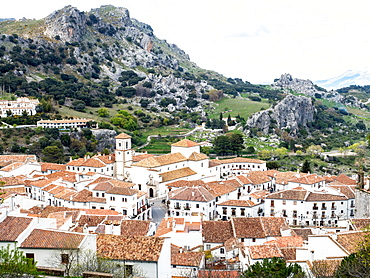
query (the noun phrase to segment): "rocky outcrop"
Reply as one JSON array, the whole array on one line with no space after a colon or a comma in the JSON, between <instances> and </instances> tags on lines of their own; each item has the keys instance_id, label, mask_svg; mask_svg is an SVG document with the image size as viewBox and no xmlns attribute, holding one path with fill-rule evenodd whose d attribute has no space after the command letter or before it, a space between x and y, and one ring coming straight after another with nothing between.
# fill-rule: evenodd
<instances>
[{"instance_id":1,"label":"rocky outcrop","mask_svg":"<svg viewBox=\"0 0 370 278\"><path fill-rule=\"evenodd\" d=\"M117 132L113 130L106 129L102 129L96 130L93 129L92 132L98 142L98 146L97 144L96 149L98 152L102 152L105 148L106 149L110 150L110 152L114 152L115 148L115 140L114 138L117 134Z\"/></svg>"},{"instance_id":2,"label":"rocky outcrop","mask_svg":"<svg viewBox=\"0 0 370 278\"><path fill-rule=\"evenodd\" d=\"M256 127L260 130L265 133L269 133L274 128L285 129L289 129L293 135L300 127L306 127L308 122L312 122L314 118L315 108L312 102L312 98L301 96L297 96L290 94L280 101L276 106L263 111L258 112L254 114L249 118L247 122L247 126L252 127Z\"/></svg>"},{"instance_id":3,"label":"rocky outcrop","mask_svg":"<svg viewBox=\"0 0 370 278\"><path fill-rule=\"evenodd\" d=\"M56 11L47 17L45 19L45 25L46 29L43 33L50 38L54 38L58 36L61 41L66 42L79 41L86 32L86 17L84 13L75 8L71 6L68 6L63 9Z\"/></svg>"},{"instance_id":4,"label":"rocky outcrop","mask_svg":"<svg viewBox=\"0 0 370 278\"><path fill-rule=\"evenodd\" d=\"M331 101L355 107L362 108L365 106L360 100L353 96L344 96L335 91L327 91L315 85L312 81L308 80L293 78L290 74L286 73L287 74L282 74L280 78L275 80L275 82L271 85L273 89L280 89L287 93L293 92L317 98L327 99Z\"/></svg>"}]
</instances>

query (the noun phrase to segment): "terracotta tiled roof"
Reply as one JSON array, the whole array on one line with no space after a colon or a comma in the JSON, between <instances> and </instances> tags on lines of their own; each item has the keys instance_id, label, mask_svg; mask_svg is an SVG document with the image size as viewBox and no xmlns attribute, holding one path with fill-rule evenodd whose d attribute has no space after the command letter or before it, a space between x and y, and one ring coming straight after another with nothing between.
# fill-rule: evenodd
<instances>
[{"instance_id":1,"label":"terracotta tiled roof","mask_svg":"<svg viewBox=\"0 0 370 278\"><path fill-rule=\"evenodd\" d=\"M291 230L298 236L302 237L303 239L303 240L307 241L309 235L313 235L312 230L308 228L295 228Z\"/></svg>"},{"instance_id":2,"label":"terracotta tiled roof","mask_svg":"<svg viewBox=\"0 0 370 278\"><path fill-rule=\"evenodd\" d=\"M238 176L235 178L241 182L241 183L246 185L247 184L252 184L252 181L248 178L242 175Z\"/></svg>"},{"instance_id":3,"label":"terracotta tiled roof","mask_svg":"<svg viewBox=\"0 0 370 278\"><path fill-rule=\"evenodd\" d=\"M308 175L298 178L293 178L289 181L292 182L303 184L310 185L323 181L325 181L325 178L319 176L315 174L310 174L312 175Z\"/></svg>"},{"instance_id":4,"label":"terracotta tiled roof","mask_svg":"<svg viewBox=\"0 0 370 278\"><path fill-rule=\"evenodd\" d=\"M208 159L210 158L206 155L201 153L194 152L189 156L188 160L191 161L198 161Z\"/></svg>"},{"instance_id":5,"label":"terracotta tiled roof","mask_svg":"<svg viewBox=\"0 0 370 278\"><path fill-rule=\"evenodd\" d=\"M268 190L259 190L257 191L252 192L254 193L250 193L250 196L256 199L264 199L266 196L267 195L270 193Z\"/></svg>"},{"instance_id":6,"label":"terracotta tiled roof","mask_svg":"<svg viewBox=\"0 0 370 278\"><path fill-rule=\"evenodd\" d=\"M98 254L104 258L112 259L117 260L140 261L158 261L165 239L160 237L138 236L127 236L107 235L99 234L97 237L97 250Z\"/></svg>"},{"instance_id":7,"label":"terracotta tiled roof","mask_svg":"<svg viewBox=\"0 0 370 278\"><path fill-rule=\"evenodd\" d=\"M78 225L80 226L84 226L86 223L88 226L89 227L96 227L103 222L106 218L106 216L94 215L81 215L79 219L78 220Z\"/></svg>"},{"instance_id":8,"label":"terracotta tiled roof","mask_svg":"<svg viewBox=\"0 0 370 278\"><path fill-rule=\"evenodd\" d=\"M184 253L179 253L171 255L171 264L174 265L185 266L200 267L201 264L204 256L205 255L201 252L186 252Z\"/></svg>"},{"instance_id":9,"label":"terracotta tiled roof","mask_svg":"<svg viewBox=\"0 0 370 278\"><path fill-rule=\"evenodd\" d=\"M285 230L289 229L289 227L286 222L286 219L283 217L260 217L265 233L267 237L272 237L281 236L281 230Z\"/></svg>"},{"instance_id":10,"label":"terracotta tiled roof","mask_svg":"<svg viewBox=\"0 0 370 278\"><path fill-rule=\"evenodd\" d=\"M266 162L261 160L256 159L244 158L240 157L236 157L236 158L220 160L218 161L223 164L234 163L251 163L262 164Z\"/></svg>"},{"instance_id":11,"label":"terracotta tiled roof","mask_svg":"<svg viewBox=\"0 0 370 278\"><path fill-rule=\"evenodd\" d=\"M73 189L67 188L62 191L54 195L54 197L60 199L64 200L68 200L68 201L72 199L72 197L76 195L77 193L77 191Z\"/></svg>"},{"instance_id":12,"label":"terracotta tiled roof","mask_svg":"<svg viewBox=\"0 0 370 278\"><path fill-rule=\"evenodd\" d=\"M283 255L284 260L289 261L297 260L296 259L296 247L282 247L284 248L280 248L280 250Z\"/></svg>"},{"instance_id":13,"label":"terracotta tiled roof","mask_svg":"<svg viewBox=\"0 0 370 278\"><path fill-rule=\"evenodd\" d=\"M0 224L0 241L12 242L16 241L16 240L21 233L29 226L32 221L32 218L18 217L7 216Z\"/></svg>"},{"instance_id":14,"label":"terracotta tiled roof","mask_svg":"<svg viewBox=\"0 0 370 278\"><path fill-rule=\"evenodd\" d=\"M14 162L0 169L0 171L7 172L13 171L14 170L26 164L22 162Z\"/></svg>"},{"instance_id":15,"label":"terracotta tiled roof","mask_svg":"<svg viewBox=\"0 0 370 278\"><path fill-rule=\"evenodd\" d=\"M243 207L252 207L256 205L258 205L249 200L230 200L223 202L217 205L220 206L226 206Z\"/></svg>"},{"instance_id":16,"label":"terracotta tiled roof","mask_svg":"<svg viewBox=\"0 0 370 278\"><path fill-rule=\"evenodd\" d=\"M232 218L232 222L234 227L235 232L235 236L238 238L265 238L266 236L262 223L259 218L255 217L250 217L246 218L245 217L241 218Z\"/></svg>"},{"instance_id":17,"label":"terracotta tiled roof","mask_svg":"<svg viewBox=\"0 0 370 278\"><path fill-rule=\"evenodd\" d=\"M300 236L282 236L284 237L278 236L273 240L263 243L266 244L270 244L275 243L279 248L286 247L302 247L303 245L303 238Z\"/></svg>"},{"instance_id":18,"label":"terracotta tiled roof","mask_svg":"<svg viewBox=\"0 0 370 278\"><path fill-rule=\"evenodd\" d=\"M123 195L130 196L134 195L139 193L139 190L135 189L124 188L120 187L113 187L106 191L106 193L113 194Z\"/></svg>"},{"instance_id":19,"label":"terracotta tiled roof","mask_svg":"<svg viewBox=\"0 0 370 278\"><path fill-rule=\"evenodd\" d=\"M344 196L335 195L326 193L316 193L310 192L306 199L306 201L334 201L347 200L348 198Z\"/></svg>"},{"instance_id":20,"label":"terracotta tiled roof","mask_svg":"<svg viewBox=\"0 0 370 278\"><path fill-rule=\"evenodd\" d=\"M171 154L167 154L159 156L146 158L132 165L136 166L148 168L153 168L162 166L179 162L186 161L187 159L180 153L169 153Z\"/></svg>"},{"instance_id":21,"label":"terracotta tiled roof","mask_svg":"<svg viewBox=\"0 0 370 278\"><path fill-rule=\"evenodd\" d=\"M217 160L215 159L211 159L213 160L209 160L209 165L208 166L209 168L216 167L222 164Z\"/></svg>"},{"instance_id":22,"label":"terracotta tiled roof","mask_svg":"<svg viewBox=\"0 0 370 278\"><path fill-rule=\"evenodd\" d=\"M175 143L171 144L171 146L178 147L186 147L184 148L190 147L199 146L199 144L193 141L186 139L182 139L184 140L181 140Z\"/></svg>"},{"instance_id":23,"label":"terracotta tiled roof","mask_svg":"<svg viewBox=\"0 0 370 278\"><path fill-rule=\"evenodd\" d=\"M356 230L362 230L366 229L366 230L370 229L370 219L352 219L351 221L353 225L354 225Z\"/></svg>"},{"instance_id":24,"label":"terracotta tiled roof","mask_svg":"<svg viewBox=\"0 0 370 278\"><path fill-rule=\"evenodd\" d=\"M29 209L29 211L33 214L37 215L37 217L46 218L48 217L50 213L61 212L61 211L68 212L79 212L80 210L78 209L63 207L46 206L46 207L42 209L42 208L36 206ZM77 216L76 214L75 217L71 220L74 221Z\"/></svg>"},{"instance_id":25,"label":"terracotta tiled roof","mask_svg":"<svg viewBox=\"0 0 370 278\"><path fill-rule=\"evenodd\" d=\"M349 199L355 199L355 186L340 186L330 185L330 187L335 189L339 191L339 192L343 194Z\"/></svg>"},{"instance_id":26,"label":"terracotta tiled roof","mask_svg":"<svg viewBox=\"0 0 370 278\"><path fill-rule=\"evenodd\" d=\"M165 185L168 187L181 187L188 186L186 187L196 186L204 184L204 181L202 180L186 181L188 180L179 180L174 182L168 183Z\"/></svg>"},{"instance_id":27,"label":"terracotta tiled roof","mask_svg":"<svg viewBox=\"0 0 370 278\"><path fill-rule=\"evenodd\" d=\"M233 232L232 226L230 221L203 221L202 224L202 235L204 238L204 242L209 243L223 243L230 239L234 237Z\"/></svg>"},{"instance_id":28,"label":"terracotta tiled roof","mask_svg":"<svg viewBox=\"0 0 370 278\"><path fill-rule=\"evenodd\" d=\"M60 178L65 181L71 182L75 182L77 181L76 177L76 173L75 172L65 171L59 171L52 173L44 176L49 179Z\"/></svg>"},{"instance_id":29,"label":"terracotta tiled roof","mask_svg":"<svg viewBox=\"0 0 370 278\"><path fill-rule=\"evenodd\" d=\"M31 233L21 244L20 248L31 248L54 249L78 249L85 236L84 235L67 232L55 231L48 230L34 229Z\"/></svg>"},{"instance_id":30,"label":"terracotta tiled roof","mask_svg":"<svg viewBox=\"0 0 370 278\"><path fill-rule=\"evenodd\" d=\"M266 196L266 199L272 199L291 200L305 200L306 197L308 193L308 191L302 188L301 189L297 189L285 190L273 193Z\"/></svg>"},{"instance_id":31,"label":"terracotta tiled roof","mask_svg":"<svg viewBox=\"0 0 370 278\"><path fill-rule=\"evenodd\" d=\"M120 133L119 135L115 136L115 139L128 139L133 138L125 133Z\"/></svg>"},{"instance_id":32,"label":"terracotta tiled roof","mask_svg":"<svg viewBox=\"0 0 370 278\"><path fill-rule=\"evenodd\" d=\"M237 187L231 182L224 182L220 181L218 182L210 182L203 185L202 186L207 189L210 193L216 197L224 195L232 192L237 190Z\"/></svg>"},{"instance_id":33,"label":"terracotta tiled roof","mask_svg":"<svg viewBox=\"0 0 370 278\"><path fill-rule=\"evenodd\" d=\"M200 186L196 186L198 187L183 187L170 192L169 193L169 199L174 200L194 201L201 202L208 202L216 198L215 197L215 196L211 194L208 190Z\"/></svg>"},{"instance_id":34,"label":"terracotta tiled roof","mask_svg":"<svg viewBox=\"0 0 370 278\"><path fill-rule=\"evenodd\" d=\"M121 235L126 236L135 236L133 235L140 236L146 236L148 233L151 221L139 220L122 220L121 225Z\"/></svg>"},{"instance_id":35,"label":"terracotta tiled roof","mask_svg":"<svg viewBox=\"0 0 370 278\"><path fill-rule=\"evenodd\" d=\"M251 246L249 247L250 255L252 259L266 259L275 257L279 257L281 258L284 256L283 255L280 250L276 245L277 244L271 244L269 245L259 245Z\"/></svg>"},{"instance_id":36,"label":"terracotta tiled roof","mask_svg":"<svg viewBox=\"0 0 370 278\"><path fill-rule=\"evenodd\" d=\"M23 176L15 176L13 177L1 177L0 179L0 183L2 182L6 183L4 185L4 187L18 185L23 185L25 184L24 179L25 181L25 177Z\"/></svg>"},{"instance_id":37,"label":"terracotta tiled roof","mask_svg":"<svg viewBox=\"0 0 370 278\"><path fill-rule=\"evenodd\" d=\"M245 175L250 181L251 181L253 185L258 185L272 181L271 177L270 177L267 175L262 171L252 171Z\"/></svg>"},{"instance_id":38,"label":"terracotta tiled roof","mask_svg":"<svg viewBox=\"0 0 370 278\"><path fill-rule=\"evenodd\" d=\"M356 180L353 179L343 174L341 174L334 180L338 181L343 184L348 185L355 185L357 184Z\"/></svg>"},{"instance_id":39,"label":"terracotta tiled roof","mask_svg":"<svg viewBox=\"0 0 370 278\"><path fill-rule=\"evenodd\" d=\"M103 156L98 155L90 158L81 158L74 160L71 161L67 163L67 166L85 167L89 167L98 168L104 167L115 162L114 160L114 156L111 155Z\"/></svg>"},{"instance_id":40,"label":"terracotta tiled roof","mask_svg":"<svg viewBox=\"0 0 370 278\"><path fill-rule=\"evenodd\" d=\"M361 243L365 240L365 236L370 234L370 233L366 232L361 232L355 231L357 232L347 232L340 234L338 232L336 241L346 250L350 253L354 253L357 252L359 248Z\"/></svg>"},{"instance_id":41,"label":"terracotta tiled roof","mask_svg":"<svg viewBox=\"0 0 370 278\"><path fill-rule=\"evenodd\" d=\"M38 160L36 159L36 155L0 155L0 167L2 167L9 164L9 163L18 162L25 162L30 160L34 161Z\"/></svg>"},{"instance_id":42,"label":"terracotta tiled roof","mask_svg":"<svg viewBox=\"0 0 370 278\"><path fill-rule=\"evenodd\" d=\"M335 260L330 259L332 260L315 260L308 263L310 269L314 277L334 277L337 269L340 265L342 261L341 259Z\"/></svg>"},{"instance_id":43,"label":"terracotta tiled roof","mask_svg":"<svg viewBox=\"0 0 370 278\"><path fill-rule=\"evenodd\" d=\"M73 195L72 201L79 202L91 202L102 203L106 203L106 199L104 198L93 197L91 191L85 189L81 191L79 191L74 197Z\"/></svg>"},{"instance_id":44,"label":"terracotta tiled roof","mask_svg":"<svg viewBox=\"0 0 370 278\"><path fill-rule=\"evenodd\" d=\"M48 170L53 170L62 171L66 170L66 166L67 165L63 164L50 163L43 162L39 164L41 164L41 170L42 172L46 172Z\"/></svg>"},{"instance_id":45,"label":"terracotta tiled roof","mask_svg":"<svg viewBox=\"0 0 370 278\"><path fill-rule=\"evenodd\" d=\"M53 178L49 179L45 179L34 181L30 181L30 185L40 188L42 188L50 184L59 179L60 178Z\"/></svg>"},{"instance_id":46,"label":"terracotta tiled roof","mask_svg":"<svg viewBox=\"0 0 370 278\"><path fill-rule=\"evenodd\" d=\"M131 188L136 184L127 182L116 180L111 179L111 180L99 182L100 183L95 183L93 184L97 184L94 188L93 190L102 191L107 191L114 187L121 188Z\"/></svg>"},{"instance_id":47,"label":"terracotta tiled roof","mask_svg":"<svg viewBox=\"0 0 370 278\"><path fill-rule=\"evenodd\" d=\"M88 186L95 184L97 184L101 182L112 180L114 178L104 177L99 177L87 185Z\"/></svg>"},{"instance_id":48,"label":"terracotta tiled roof","mask_svg":"<svg viewBox=\"0 0 370 278\"><path fill-rule=\"evenodd\" d=\"M164 235L172 231L173 229L173 222L176 220L172 217L168 217L170 218L163 218L161 222L158 227L156 232L155 235L157 237Z\"/></svg>"},{"instance_id":49,"label":"terracotta tiled roof","mask_svg":"<svg viewBox=\"0 0 370 278\"><path fill-rule=\"evenodd\" d=\"M197 173L188 167L184 167L186 168L175 169L177 170L168 171L163 173L158 174L162 177L162 182L165 182L178 179L181 178L187 177L192 175L197 174Z\"/></svg>"},{"instance_id":50,"label":"terracotta tiled roof","mask_svg":"<svg viewBox=\"0 0 370 278\"><path fill-rule=\"evenodd\" d=\"M152 157L156 155L150 154L143 154L141 155L136 155L132 157L132 161L134 162L138 162L146 158Z\"/></svg>"}]
</instances>

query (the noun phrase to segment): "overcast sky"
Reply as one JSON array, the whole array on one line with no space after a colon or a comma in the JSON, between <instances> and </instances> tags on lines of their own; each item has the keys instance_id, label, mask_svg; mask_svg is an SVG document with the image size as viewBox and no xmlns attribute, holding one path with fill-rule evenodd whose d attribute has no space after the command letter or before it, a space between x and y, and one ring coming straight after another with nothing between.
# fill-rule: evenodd
<instances>
[{"instance_id":1,"label":"overcast sky","mask_svg":"<svg viewBox=\"0 0 370 278\"><path fill-rule=\"evenodd\" d=\"M177 45L189 55L192 61L202 68L214 70L228 77L239 78L255 83L271 83L283 73L289 73L298 78L315 80L326 79L337 76L350 69L363 69L369 65L370 57L370 2L363 0L344 1L322 0L299 1L277 0L188 0L184 1L174 0L61 0L56 1L36 0L26 0L10 1L4 0L0 8L0 18L33 18L40 19L65 6L72 5L83 11L109 4L129 9L131 17L152 26L155 36Z\"/></svg>"}]
</instances>

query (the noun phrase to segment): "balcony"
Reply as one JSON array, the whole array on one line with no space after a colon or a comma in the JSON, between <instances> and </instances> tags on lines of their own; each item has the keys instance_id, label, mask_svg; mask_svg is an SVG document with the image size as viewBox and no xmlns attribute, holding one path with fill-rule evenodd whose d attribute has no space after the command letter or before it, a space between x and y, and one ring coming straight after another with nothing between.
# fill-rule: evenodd
<instances>
[{"instance_id":1,"label":"balcony","mask_svg":"<svg viewBox=\"0 0 370 278\"><path fill-rule=\"evenodd\" d=\"M336 210L338 208L336 206L332 206L331 209L332 210Z\"/></svg>"},{"instance_id":2,"label":"balcony","mask_svg":"<svg viewBox=\"0 0 370 278\"><path fill-rule=\"evenodd\" d=\"M322 207L321 210L327 210L327 207Z\"/></svg>"},{"instance_id":3,"label":"balcony","mask_svg":"<svg viewBox=\"0 0 370 278\"><path fill-rule=\"evenodd\" d=\"M319 217L317 215L313 215L313 219L317 219Z\"/></svg>"},{"instance_id":4,"label":"balcony","mask_svg":"<svg viewBox=\"0 0 370 278\"><path fill-rule=\"evenodd\" d=\"M180 209L182 208L178 205L179 206L174 206L174 209Z\"/></svg>"},{"instance_id":5,"label":"balcony","mask_svg":"<svg viewBox=\"0 0 370 278\"><path fill-rule=\"evenodd\" d=\"M185 205L184 210L190 210L192 208L190 206L186 206Z\"/></svg>"},{"instance_id":6,"label":"balcony","mask_svg":"<svg viewBox=\"0 0 370 278\"><path fill-rule=\"evenodd\" d=\"M318 210L319 209L316 205L315 207L314 205L313 210Z\"/></svg>"}]
</instances>

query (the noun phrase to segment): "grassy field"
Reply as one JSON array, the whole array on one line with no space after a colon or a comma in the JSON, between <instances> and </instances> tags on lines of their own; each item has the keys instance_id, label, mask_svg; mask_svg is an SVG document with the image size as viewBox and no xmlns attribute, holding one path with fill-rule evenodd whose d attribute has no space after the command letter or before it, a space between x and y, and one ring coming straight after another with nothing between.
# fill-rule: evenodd
<instances>
[{"instance_id":1,"label":"grassy field","mask_svg":"<svg viewBox=\"0 0 370 278\"><path fill-rule=\"evenodd\" d=\"M224 113L224 117L230 114L231 117L234 117L238 115L246 119L251 115L263 109L267 109L271 105L264 101L260 102L252 101L248 99L224 98L214 104L215 110L208 111L210 118L216 118L219 116L220 112Z\"/></svg>"},{"instance_id":2,"label":"grassy field","mask_svg":"<svg viewBox=\"0 0 370 278\"><path fill-rule=\"evenodd\" d=\"M180 127L172 126L164 126L162 127L144 130L141 130L142 134L146 137L150 135L160 135L164 136L171 135L181 135L186 133L191 130L189 129Z\"/></svg>"}]
</instances>

